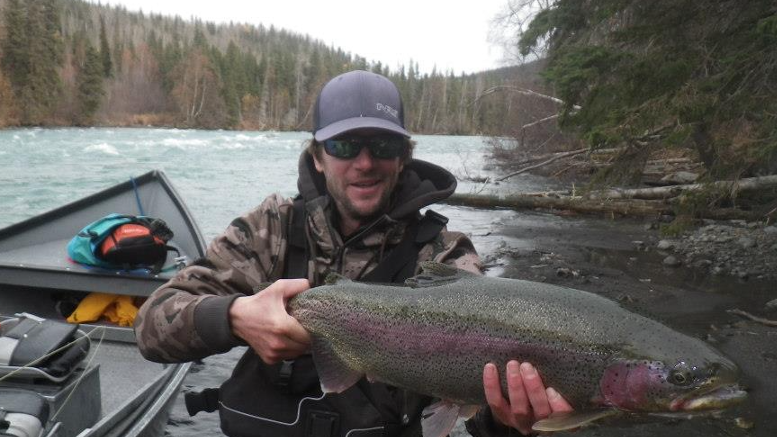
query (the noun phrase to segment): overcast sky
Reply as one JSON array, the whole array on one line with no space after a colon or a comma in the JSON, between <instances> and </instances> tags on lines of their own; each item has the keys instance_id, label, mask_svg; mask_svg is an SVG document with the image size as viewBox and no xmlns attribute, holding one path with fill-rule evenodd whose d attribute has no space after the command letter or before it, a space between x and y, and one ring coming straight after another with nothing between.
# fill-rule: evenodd
<instances>
[{"instance_id":1,"label":"overcast sky","mask_svg":"<svg viewBox=\"0 0 777 437\"><path fill-rule=\"evenodd\" d=\"M492 18L505 7L507 0L456 1L452 0L400 0L380 1L358 0L213 0L209 1L187 0L101 0L103 4L124 5L127 9L181 16L184 20L194 16L213 22L245 22L256 24L273 25L310 36L372 61L379 61L393 70L400 64L407 64L411 58L418 63L422 72L429 73L436 64L438 71L453 70L455 74L475 72L502 66L502 52L499 47L488 42L489 29Z\"/></svg>"}]
</instances>

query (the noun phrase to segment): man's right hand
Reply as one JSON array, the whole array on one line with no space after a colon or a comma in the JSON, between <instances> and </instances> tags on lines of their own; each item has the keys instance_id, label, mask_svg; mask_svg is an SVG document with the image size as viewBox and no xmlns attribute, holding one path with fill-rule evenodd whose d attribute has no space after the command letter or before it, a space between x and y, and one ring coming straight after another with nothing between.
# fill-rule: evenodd
<instances>
[{"instance_id":1,"label":"man's right hand","mask_svg":"<svg viewBox=\"0 0 777 437\"><path fill-rule=\"evenodd\" d=\"M255 295L240 297L235 300L229 310L230 320L233 333L247 342L266 364L273 364L283 360L296 358L307 351L311 342L310 335L298 321L288 314L286 304L289 299L310 288L308 279L281 279Z\"/></svg>"}]
</instances>

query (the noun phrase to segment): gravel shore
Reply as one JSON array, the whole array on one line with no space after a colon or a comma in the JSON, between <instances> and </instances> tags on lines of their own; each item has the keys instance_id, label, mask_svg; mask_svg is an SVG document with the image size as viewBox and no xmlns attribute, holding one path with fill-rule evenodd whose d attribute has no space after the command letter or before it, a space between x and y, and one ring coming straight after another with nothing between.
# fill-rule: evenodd
<instances>
[{"instance_id":1,"label":"gravel shore","mask_svg":"<svg viewBox=\"0 0 777 437\"><path fill-rule=\"evenodd\" d=\"M709 222L704 226L686 233L677 239L664 239L658 242L656 248L667 255L663 262L668 265L677 265L682 264L708 272L713 275L720 276L730 275L745 280L753 278L771 280L777 280L777 225L765 226L759 222L729 221L727 222Z\"/></svg>"}]
</instances>

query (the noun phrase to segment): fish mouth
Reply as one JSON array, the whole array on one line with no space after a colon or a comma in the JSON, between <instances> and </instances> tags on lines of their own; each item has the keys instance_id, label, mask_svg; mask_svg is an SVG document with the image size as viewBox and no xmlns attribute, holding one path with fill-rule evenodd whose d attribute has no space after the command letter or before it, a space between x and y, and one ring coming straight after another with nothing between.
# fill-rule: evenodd
<instances>
[{"instance_id":1,"label":"fish mouth","mask_svg":"<svg viewBox=\"0 0 777 437\"><path fill-rule=\"evenodd\" d=\"M676 399L671 402L670 407L670 411L687 411L685 412L722 409L742 402L747 398L747 392L735 383L729 385L717 386L705 392L699 393L692 393L687 396Z\"/></svg>"}]
</instances>

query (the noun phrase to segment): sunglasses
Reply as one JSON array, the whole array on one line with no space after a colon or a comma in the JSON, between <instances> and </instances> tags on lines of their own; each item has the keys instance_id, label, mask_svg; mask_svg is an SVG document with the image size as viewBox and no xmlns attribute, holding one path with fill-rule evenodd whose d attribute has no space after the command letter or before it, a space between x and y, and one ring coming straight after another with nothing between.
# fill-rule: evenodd
<instances>
[{"instance_id":1,"label":"sunglasses","mask_svg":"<svg viewBox=\"0 0 777 437\"><path fill-rule=\"evenodd\" d=\"M379 136L357 137L347 137L325 140L323 143L324 150L331 156L341 159L352 159L358 156L363 147L367 147L373 158L380 159L392 159L402 156L405 151L406 140L403 137L394 135L377 135Z\"/></svg>"}]
</instances>

